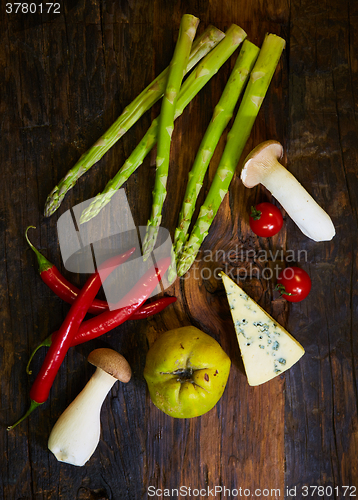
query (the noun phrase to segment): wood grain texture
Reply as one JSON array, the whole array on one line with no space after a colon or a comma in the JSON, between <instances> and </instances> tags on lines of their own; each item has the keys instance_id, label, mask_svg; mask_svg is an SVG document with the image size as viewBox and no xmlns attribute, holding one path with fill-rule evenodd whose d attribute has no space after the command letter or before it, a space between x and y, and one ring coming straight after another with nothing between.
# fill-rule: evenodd
<instances>
[{"instance_id":1,"label":"wood grain texture","mask_svg":"<svg viewBox=\"0 0 358 500\"><path fill-rule=\"evenodd\" d=\"M357 57L354 30L357 17L357 6L349 2L329 3L323 7L308 0L300 9L293 10L291 35L290 112L288 167L330 213L337 229L337 235L331 242L315 245L306 239L292 226L288 231L287 245L307 250L307 261L305 265L313 280L312 300L302 303L302 307L292 308L288 325L294 335L299 332L307 353L299 367L295 367L287 376L286 429L287 483L315 485L322 482L333 487L357 483L357 342L356 336L357 290L357 208L356 201L357 183L357 127L356 123L357 103ZM314 23L317 27L316 32L309 28Z\"/></svg>"},{"instance_id":2,"label":"wood grain texture","mask_svg":"<svg viewBox=\"0 0 358 500\"><path fill-rule=\"evenodd\" d=\"M272 1L158 0L149 3L142 0L62 0L60 15L9 15L1 8L0 91L2 165L0 169L2 192L0 199L1 263L0 401L1 499L35 500L135 500L148 497L148 487L175 489L181 486L203 489L218 486L251 492L250 498L287 499L286 487L297 487L297 499L302 485L358 485L357 358L357 172L358 6L350 0L330 0L323 5L311 0ZM170 63L181 15L188 12L200 18L199 33L210 23L225 31L233 22L241 26L254 44L261 45L266 32L277 33L288 42L227 195L191 271L165 292L178 297L176 304L149 320L129 321L98 340L70 350L55 382L49 400L18 428L7 434L6 427L26 410L32 378L24 373L29 354L37 343L59 327L68 309L40 280L33 255L23 236L28 224L38 226L31 234L32 242L74 283L81 286L87 277L64 270L57 238L57 218L71 207L96 195L125 161L160 110L159 102L70 190L57 214L46 220L42 215L46 195L85 151L111 125L128 103ZM213 410L198 419L174 420L155 408L149 399L143 374L148 341L168 329L193 324L218 340L233 362L225 394ZM263 188L244 189L238 176L244 156L256 145L267 138L281 141L285 149L284 164L331 215L338 231L332 242L316 244L303 236L286 215L282 232L270 240L256 238L248 228L248 208L253 202L272 199ZM47 449L47 438L57 418L83 387L94 369L84 360L91 349L106 344L125 355L134 372L130 384L116 384L102 407L102 438L91 460L82 469L59 463ZM216 274L220 268L242 279L243 288L303 344L307 354L286 374L260 387L248 387L223 287ZM178 118L173 135L167 202L163 212L163 227L175 228L189 170L212 113L235 62L235 54ZM309 300L289 306L274 290L276 266L282 267L291 251L314 280ZM155 171L154 150L124 186L136 225L145 226L150 213ZM215 152L198 202L203 201L225 145L225 133ZM280 489L269 496L253 492L256 488ZM37 374L45 353L39 353L32 369ZM215 498L231 498L221 492ZM342 498L326 495L318 498ZM211 498L202 494L194 498Z\"/></svg>"}]
</instances>

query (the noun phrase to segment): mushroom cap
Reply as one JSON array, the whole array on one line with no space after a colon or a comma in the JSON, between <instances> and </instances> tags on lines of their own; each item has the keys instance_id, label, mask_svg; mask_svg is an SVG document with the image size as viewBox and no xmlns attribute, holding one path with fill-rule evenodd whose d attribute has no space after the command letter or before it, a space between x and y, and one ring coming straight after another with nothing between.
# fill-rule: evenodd
<instances>
[{"instance_id":1,"label":"mushroom cap","mask_svg":"<svg viewBox=\"0 0 358 500\"><path fill-rule=\"evenodd\" d=\"M250 154L246 157L243 168L241 172L241 180L246 187L251 188L260 183L263 177L279 159L281 159L283 155L283 146L277 141L269 140L261 143L252 150Z\"/></svg>"},{"instance_id":2,"label":"mushroom cap","mask_svg":"<svg viewBox=\"0 0 358 500\"><path fill-rule=\"evenodd\" d=\"M101 369L115 378L125 383L129 382L132 372L129 364L125 358L121 354L116 351L112 349L106 348L99 348L92 351L89 355L87 359L89 363Z\"/></svg>"}]
</instances>

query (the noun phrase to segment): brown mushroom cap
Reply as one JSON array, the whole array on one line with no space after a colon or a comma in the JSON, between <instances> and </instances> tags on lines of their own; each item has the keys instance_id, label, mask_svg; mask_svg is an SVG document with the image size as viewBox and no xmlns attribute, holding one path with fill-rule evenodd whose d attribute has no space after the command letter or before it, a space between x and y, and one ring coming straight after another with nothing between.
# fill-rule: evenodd
<instances>
[{"instance_id":1,"label":"brown mushroom cap","mask_svg":"<svg viewBox=\"0 0 358 500\"><path fill-rule=\"evenodd\" d=\"M246 158L244 164L241 174L241 180L246 187L251 188L260 183L263 176L271 167L277 161L283 157L283 146L278 141L268 140L257 145Z\"/></svg>"},{"instance_id":2,"label":"brown mushroom cap","mask_svg":"<svg viewBox=\"0 0 358 500\"><path fill-rule=\"evenodd\" d=\"M92 351L89 355L87 359L89 363L101 369L122 382L126 383L130 380L132 372L130 366L125 358L120 354L118 352L108 348L99 348Z\"/></svg>"}]
</instances>

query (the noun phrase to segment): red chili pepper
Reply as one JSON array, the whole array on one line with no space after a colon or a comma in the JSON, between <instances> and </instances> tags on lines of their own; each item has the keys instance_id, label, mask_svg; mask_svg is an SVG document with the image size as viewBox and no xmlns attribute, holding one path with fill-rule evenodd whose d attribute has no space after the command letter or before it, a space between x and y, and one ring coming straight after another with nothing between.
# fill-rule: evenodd
<instances>
[{"instance_id":1,"label":"red chili pepper","mask_svg":"<svg viewBox=\"0 0 358 500\"><path fill-rule=\"evenodd\" d=\"M29 228L36 228L33 226L29 226L26 230L25 235L27 242L36 255L38 261L40 277L47 286L59 297L67 303L73 304L79 293L79 289L67 280L56 267L56 266L46 259L34 246L30 241L27 234ZM89 313L94 314L99 314L110 309L107 302L99 299L94 299L88 310Z\"/></svg>"},{"instance_id":2,"label":"red chili pepper","mask_svg":"<svg viewBox=\"0 0 358 500\"><path fill-rule=\"evenodd\" d=\"M170 296L165 296L154 301L150 303L145 304L136 310L129 320L135 320L144 319L159 313L171 304L177 301L176 297Z\"/></svg>"},{"instance_id":3,"label":"red chili pepper","mask_svg":"<svg viewBox=\"0 0 358 500\"><path fill-rule=\"evenodd\" d=\"M67 315L48 351L42 366L31 388L30 393L31 404L29 409L23 417L13 425L8 428L8 431L27 417L30 413L47 399L52 385L58 370L71 344L73 336L76 334L82 321L98 291L102 283L114 269L116 267L128 259L135 249L133 248L128 251L120 255L107 260L87 281L78 296Z\"/></svg>"},{"instance_id":4,"label":"red chili pepper","mask_svg":"<svg viewBox=\"0 0 358 500\"><path fill-rule=\"evenodd\" d=\"M101 315L86 321L82 322L78 331L72 341L71 346L72 347L89 340L93 338L94 332L96 332L96 337L100 335L104 334L123 323L123 317L116 309L107 313L107 322L105 319L98 327L98 322L103 319ZM160 312L177 300L175 297L162 297L137 309L128 319L132 320L137 319L146 318ZM26 370L28 374L33 373L28 369L36 352L42 347L48 347L52 344L52 339L58 332L56 331L49 336L40 344L36 348L31 355Z\"/></svg>"},{"instance_id":5,"label":"red chili pepper","mask_svg":"<svg viewBox=\"0 0 358 500\"><path fill-rule=\"evenodd\" d=\"M69 304L73 304L78 295L80 290L63 276L58 269L39 252L30 241L27 235L28 228L36 228L33 226L29 226L26 230L25 237L30 247L36 255L38 260L40 276L45 284L60 298ZM177 299L166 302L162 302L163 299L169 299L167 298L163 298L143 306L136 310L131 318L134 320L146 318L160 312L171 303ZM96 299L94 299L88 311L90 313L96 315L109 310L109 306L107 301ZM48 340L49 336L45 341L36 348L37 349L42 346L49 346ZM30 359L31 360L36 351L35 350Z\"/></svg>"},{"instance_id":6,"label":"red chili pepper","mask_svg":"<svg viewBox=\"0 0 358 500\"><path fill-rule=\"evenodd\" d=\"M90 319L82 324L73 339L71 345L77 345L98 337L120 325L126 320L133 318L133 312L138 308L138 304L142 304L154 290L160 280L160 275L164 273L168 267L169 259L164 259L158 263L158 267L155 269L151 268L145 273L141 279L118 304L118 309L105 312L100 315ZM169 297L161 300L168 302L172 302L177 299ZM52 335L58 335L57 331Z\"/></svg>"}]
</instances>

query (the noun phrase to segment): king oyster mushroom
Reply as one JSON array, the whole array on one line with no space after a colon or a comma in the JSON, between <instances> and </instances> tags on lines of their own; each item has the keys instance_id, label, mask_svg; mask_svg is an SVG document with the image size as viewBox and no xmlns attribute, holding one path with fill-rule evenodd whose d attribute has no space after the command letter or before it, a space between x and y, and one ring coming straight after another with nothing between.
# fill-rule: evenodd
<instances>
[{"instance_id":1,"label":"king oyster mushroom","mask_svg":"<svg viewBox=\"0 0 358 500\"><path fill-rule=\"evenodd\" d=\"M100 412L104 400L114 384L118 380L127 383L131 377L131 369L125 358L113 349L101 348L93 351L89 354L88 361L97 367L91 378L84 388L61 415L52 429L48 442L48 447L59 461L79 466L83 466L93 454L98 444L100 437Z\"/></svg>"},{"instance_id":2,"label":"king oyster mushroom","mask_svg":"<svg viewBox=\"0 0 358 500\"><path fill-rule=\"evenodd\" d=\"M291 173L278 161L282 158L283 152L283 147L278 141L270 140L260 144L249 154L245 160L241 175L241 180L246 187L251 188L260 183L266 187L279 202L284 209L305 235L315 241L329 241L335 236L335 229L331 219L327 213L320 207L312 197Z\"/></svg>"}]
</instances>

